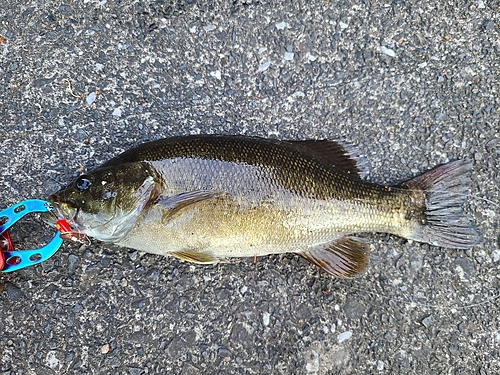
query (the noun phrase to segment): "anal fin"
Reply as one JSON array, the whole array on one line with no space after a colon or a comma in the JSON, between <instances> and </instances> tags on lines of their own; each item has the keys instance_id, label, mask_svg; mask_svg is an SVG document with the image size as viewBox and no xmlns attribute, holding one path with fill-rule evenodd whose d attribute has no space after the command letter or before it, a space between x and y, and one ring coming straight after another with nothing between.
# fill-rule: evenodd
<instances>
[{"instance_id":1,"label":"anal fin","mask_svg":"<svg viewBox=\"0 0 500 375\"><path fill-rule=\"evenodd\" d=\"M177 258L190 262L201 264L213 264L222 261L211 252L209 251L186 250L182 251L173 252L169 254Z\"/></svg>"},{"instance_id":2,"label":"anal fin","mask_svg":"<svg viewBox=\"0 0 500 375\"><path fill-rule=\"evenodd\" d=\"M299 253L303 257L332 275L336 277L351 278L357 276L365 271L369 262L369 246L360 240L350 237L343 237L336 241L322 246L317 246Z\"/></svg>"}]
</instances>

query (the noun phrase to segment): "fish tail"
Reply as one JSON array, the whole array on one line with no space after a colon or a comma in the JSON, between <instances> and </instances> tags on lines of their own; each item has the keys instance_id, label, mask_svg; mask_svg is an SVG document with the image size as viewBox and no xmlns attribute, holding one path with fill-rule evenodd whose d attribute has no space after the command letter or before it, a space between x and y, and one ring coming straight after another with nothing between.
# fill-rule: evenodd
<instances>
[{"instance_id":1,"label":"fish tail","mask_svg":"<svg viewBox=\"0 0 500 375\"><path fill-rule=\"evenodd\" d=\"M480 234L474 223L470 221L464 212L462 207L468 192L468 186L472 163L467 160L457 160L437 167L422 175L405 182L401 186L409 190L422 192L425 203L424 212L417 221L410 239L442 247L467 249L481 243L482 239Z\"/></svg>"}]
</instances>

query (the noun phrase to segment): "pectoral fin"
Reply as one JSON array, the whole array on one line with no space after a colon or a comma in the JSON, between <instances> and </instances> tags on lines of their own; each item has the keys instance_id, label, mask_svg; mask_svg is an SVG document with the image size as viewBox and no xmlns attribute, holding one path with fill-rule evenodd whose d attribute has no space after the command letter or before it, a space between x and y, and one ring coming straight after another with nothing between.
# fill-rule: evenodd
<instances>
[{"instance_id":1,"label":"pectoral fin","mask_svg":"<svg viewBox=\"0 0 500 375\"><path fill-rule=\"evenodd\" d=\"M175 211L179 210L190 205L214 198L220 195L220 193L214 191L208 190L196 190L194 191L186 192L178 194L173 196L167 197L160 196L155 203L159 205L168 210Z\"/></svg>"},{"instance_id":2,"label":"pectoral fin","mask_svg":"<svg viewBox=\"0 0 500 375\"><path fill-rule=\"evenodd\" d=\"M185 250L187 251L181 251L170 253L174 257L190 262L202 264L211 264L220 262L220 259L215 256L212 252L208 251Z\"/></svg>"},{"instance_id":3,"label":"pectoral fin","mask_svg":"<svg viewBox=\"0 0 500 375\"><path fill-rule=\"evenodd\" d=\"M349 237L344 237L334 242L323 246L317 246L300 253L299 254L312 263L334 276L339 277L349 278L357 276L365 271L369 262L369 248L367 244L357 239Z\"/></svg>"}]
</instances>

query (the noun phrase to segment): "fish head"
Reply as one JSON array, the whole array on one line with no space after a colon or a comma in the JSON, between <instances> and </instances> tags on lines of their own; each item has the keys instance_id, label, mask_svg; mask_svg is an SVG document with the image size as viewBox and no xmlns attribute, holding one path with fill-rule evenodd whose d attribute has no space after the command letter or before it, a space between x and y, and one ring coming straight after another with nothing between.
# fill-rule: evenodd
<instances>
[{"instance_id":1,"label":"fish head","mask_svg":"<svg viewBox=\"0 0 500 375\"><path fill-rule=\"evenodd\" d=\"M134 225L146 206L154 201L157 195L156 173L145 163L127 163L119 166L101 167L93 171L81 175L66 187L51 195L48 200L54 210L49 213L43 215L42 219L52 225L58 219L65 219L75 233L84 234L102 241L115 242L124 236Z\"/></svg>"}]
</instances>

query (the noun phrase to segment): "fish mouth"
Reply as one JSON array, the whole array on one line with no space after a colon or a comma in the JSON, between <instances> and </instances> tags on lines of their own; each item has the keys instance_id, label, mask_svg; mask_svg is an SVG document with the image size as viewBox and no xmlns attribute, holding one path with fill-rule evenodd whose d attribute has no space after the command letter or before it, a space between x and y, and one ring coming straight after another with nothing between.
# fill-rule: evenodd
<instances>
[{"instance_id":1,"label":"fish mouth","mask_svg":"<svg viewBox=\"0 0 500 375\"><path fill-rule=\"evenodd\" d=\"M79 210L77 206L75 201L71 199L61 200L56 194L52 194L47 200L51 206L52 209L48 213L55 221L63 219L76 225L76 221ZM50 224L51 219L48 219Z\"/></svg>"},{"instance_id":2,"label":"fish mouth","mask_svg":"<svg viewBox=\"0 0 500 375\"><path fill-rule=\"evenodd\" d=\"M52 227L55 227L57 219L57 218L52 212L48 211L41 214L40 217L42 221Z\"/></svg>"},{"instance_id":3,"label":"fish mouth","mask_svg":"<svg viewBox=\"0 0 500 375\"><path fill-rule=\"evenodd\" d=\"M41 220L50 226L58 228L62 235L60 235L63 240L83 242L88 239L85 233L80 230L76 220L78 215L79 209L73 205L71 201L63 202L55 195L51 195L47 201L49 202L51 209L47 212L41 214ZM69 226L70 231L64 232L60 230L56 223L61 220L66 221Z\"/></svg>"}]
</instances>

